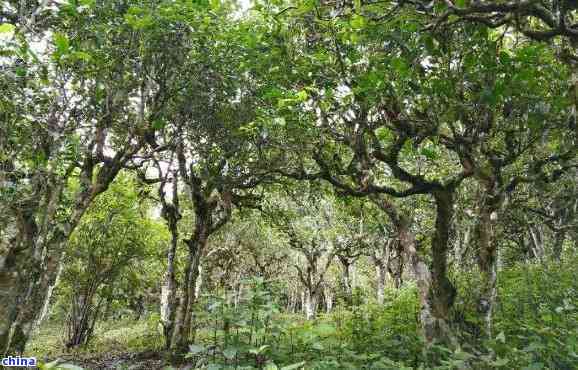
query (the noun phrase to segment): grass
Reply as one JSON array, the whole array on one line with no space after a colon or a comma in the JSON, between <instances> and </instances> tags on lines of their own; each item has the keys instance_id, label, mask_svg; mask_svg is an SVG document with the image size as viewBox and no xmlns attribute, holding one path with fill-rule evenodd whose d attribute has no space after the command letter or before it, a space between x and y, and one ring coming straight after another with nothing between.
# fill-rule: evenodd
<instances>
[{"instance_id":1,"label":"grass","mask_svg":"<svg viewBox=\"0 0 578 370\"><path fill-rule=\"evenodd\" d=\"M97 325L93 339L88 345L73 349L66 349L64 342L64 329L61 324L54 322L46 322L27 346L27 356L36 356L41 362L48 362L59 358L64 360L82 364L102 362L116 358L126 358L131 354L146 353L161 353L163 340L153 320L140 320L124 319L113 321L107 321Z\"/></svg>"}]
</instances>

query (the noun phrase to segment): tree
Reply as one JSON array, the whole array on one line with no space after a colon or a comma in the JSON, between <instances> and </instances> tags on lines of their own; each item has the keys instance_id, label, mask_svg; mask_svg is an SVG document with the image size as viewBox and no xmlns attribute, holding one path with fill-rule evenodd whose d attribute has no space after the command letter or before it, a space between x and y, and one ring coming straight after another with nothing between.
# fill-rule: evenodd
<instances>
[{"instance_id":1,"label":"tree","mask_svg":"<svg viewBox=\"0 0 578 370\"><path fill-rule=\"evenodd\" d=\"M333 219L336 215L334 206L330 197L324 197L311 191L305 192L299 196L295 192L290 199L276 198L270 199L268 209L270 221L281 231L287 235L290 248L295 251L293 266L297 271L298 277L304 289L304 309L307 320L315 318L317 311L320 296L324 287L325 276L336 255L337 249L337 239L339 235L335 232L338 226Z\"/></svg>"},{"instance_id":2,"label":"tree","mask_svg":"<svg viewBox=\"0 0 578 370\"><path fill-rule=\"evenodd\" d=\"M63 272L63 282L69 290L67 296L69 303L67 318L66 346L71 347L86 344L91 340L95 325L110 304L119 289L122 278L127 277L140 265L140 261L150 256L151 252L162 242L162 231L155 222L141 216L149 212L138 198L133 181L125 175L116 179L109 190L93 203L71 237L64 260L66 266ZM130 283L136 285L135 280Z\"/></svg>"},{"instance_id":3,"label":"tree","mask_svg":"<svg viewBox=\"0 0 578 370\"><path fill-rule=\"evenodd\" d=\"M196 299L195 290L201 259L210 237L231 220L233 207L254 207L258 198L254 191L259 186L273 180L274 176L260 156L260 143L256 139L251 127L258 100L256 93L258 85L251 71L250 64L255 55L246 52L244 35L247 25L229 23L226 8L214 9L216 17L201 17L189 16L185 21L199 30L191 42L187 60L179 66L181 74L191 76L188 80L180 81L179 92L171 97L168 107L159 119L167 125L163 129L166 143L172 148L174 156L174 169L178 169L178 180L185 189L194 213L194 222L185 240L188 250L188 258L185 268L185 276L170 346L178 350L186 348L192 320L192 306Z\"/></svg>"},{"instance_id":4,"label":"tree","mask_svg":"<svg viewBox=\"0 0 578 370\"><path fill-rule=\"evenodd\" d=\"M509 117L516 104L532 111L526 103L533 98L550 108L550 97L572 96L564 85L556 84L567 70L546 52L539 55L557 67L537 67L553 72L551 92L533 90L533 85L527 78L539 69L513 61L532 58L523 47L511 53L504 36L490 34L486 28L467 25L460 30L446 30L443 35L416 31L428 18L409 13L401 26L397 17L385 22L361 16L360 9L355 8L337 11L330 6L315 8L304 4L291 20L300 27L300 38L286 30L278 31L290 47L285 56L310 73L299 82L285 78L286 70L278 76L286 90L279 94L290 98L279 99L277 114L296 123L303 137L312 140L292 146L291 141L284 146L298 154L293 169L284 171L285 175L304 180L323 178L345 195L361 197L383 194L396 199L427 195L434 201L436 213L435 226L431 239L431 281L426 283L429 273L424 274L424 309L431 305L429 329L424 327L428 340L444 338L455 344L455 338L450 329L451 313L456 291L447 274L447 264L453 226L454 209L461 184L471 176L485 183L485 191L494 194L480 170L482 159L474 153L480 150L498 171L512 163L536 142L531 131L524 138L519 123L531 124L536 116ZM510 191L519 182L545 176L556 180L541 170L547 164L559 165L558 174L572 169L576 151L565 144L554 150L550 147L528 172L509 183ZM491 317L493 274L488 271L494 267L492 247L483 247L480 265L487 282L484 314ZM550 132L566 129L565 123L573 119L573 100L565 100L561 105L552 104L554 122ZM392 224L406 225L392 201L386 201ZM489 246L488 222L482 221L484 225L477 228L478 240ZM530 85L514 91L507 88L508 80ZM493 212L487 204L479 209L487 215L480 218L487 221ZM478 54L483 49L482 63L475 62L472 53ZM494 124L498 114L501 118L513 126ZM504 75L495 73L503 68L509 71ZM424 156L427 164L424 169L420 164ZM532 96L517 95L522 91ZM302 158L305 151L309 160Z\"/></svg>"}]
</instances>

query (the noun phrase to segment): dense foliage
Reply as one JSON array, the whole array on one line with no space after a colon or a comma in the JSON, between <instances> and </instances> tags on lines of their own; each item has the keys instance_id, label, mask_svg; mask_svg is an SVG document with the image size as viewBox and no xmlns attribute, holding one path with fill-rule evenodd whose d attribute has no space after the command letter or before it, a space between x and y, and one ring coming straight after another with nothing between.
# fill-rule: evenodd
<instances>
[{"instance_id":1,"label":"dense foliage","mask_svg":"<svg viewBox=\"0 0 578 370\"><path fill-rule=\"evenodd\" d=\"M2 357L37 355L45 368L85 368L312 369L489 369L573 369L578 361L578 288L576 278L578 227L578 2L573 0L505 1L127 0L0 1L0 353Z\"/></svg>"}]
</instances>

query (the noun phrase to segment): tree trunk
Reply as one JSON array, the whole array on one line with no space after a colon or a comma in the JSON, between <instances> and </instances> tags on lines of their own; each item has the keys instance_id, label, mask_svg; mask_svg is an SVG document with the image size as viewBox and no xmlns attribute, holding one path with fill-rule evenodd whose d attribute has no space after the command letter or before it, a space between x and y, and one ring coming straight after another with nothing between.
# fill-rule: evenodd
<instances>
[{"instance_id":1,"label":"tree trunk","mask_svg":"<svg viewBox=\"0 0 578 370\"><path fill-rule=\"evenodd\" d=\"M342 265L342 282L346 300L348 304L352 304L352 290L353 290L351 277L352 263L348 258L339 256L339 259Z\"/></svg>"},{"instance_id":2,"label":"tree trunk","mask_svg":"<svg viewBox=\"0 0 578 370\"><path fill-rule=\"evenodd\" d=\"M4 301L1 321L8 323L7 328L1 340L3 354L18 353L23 353L26 344L38 321L41 314L49 293L54 287L65 242L59 239L47 245L37 244L28 248L32 249L32 256L27 252L31 250L26 250L14 256L14 261L8 265L8 271L1 273L5 277L0 277L0 289L4 290L0 295L12 299ZM14 267L18 272L10 271ZM43 254L38 250L44 250Z\"/></svg>"},{"instance_id":3,"label":"tree trunk","mask_svg":"<svg viewBox=\"0 0 578 370\"><path fill-rule=\"evenodd\" d=\"M197 300L198 296L199 298L201 293L203 282L203 269L201 264L199 262L198 267L198 269L196 282L195 287L195 292L194 296Z\"/></svg>"},{"instance_id":4,"label":"tree trunk","mask_svg":"<svg viewBox=\"0 0 578 370\"><path fill-rule=\"evenodd\" d=\"M498 212L502 207L505 198L503 193L499 187L500 182L498 176L500 172L496 171L493 176L479 176L483 192L479 206L477 222L475 226L475 233L477 244L477 261L480 272L481 281L480 292L478 302L478 311L484 322L486 335L490 338L492 337L492 322L493 312L497 296L497 245L495 231L495 226L498 216Z\"/></svg>"},{"instance_id":5,"label":"tree trunk","mask_svg":"<svg viewBox=\"0 0 578 370\"><path fill-rule=\"evenodd\" d=\"M185 281L182 288L182 295L175 325L172 342L173 349L180 351L186 351L191 330L192 320L192 309L196 299L195 293L196 293L197 280L199 276L199 266L201 257L208 240L210 224L210 219L204 215L198 213L197 216L193 238L187 241L189 255L187 261L185 268Z\"/></svg>"},{"instance_id":6,"label":"tree trunk","mask_svg":"<svg viewBox=\"0 0 578 370\"><path fill-rule=\"evenodd\" d=\"M409 228L408 224L404 223L399 225L398 234L400 244L409 257L409 262L417 285L420 304L420 310L419 314L422 334L428 343L432 343L436 339L437 331L435 330L436 324L432 311L430 295L431 291L431 274L429 268L423 259L419 254L417 249L415 237Z\"/></svg>"},{"instance_id":7,"label":"tree trunk","mask_svg":"<svg viewBox=\"0 0 578 370\"><path fill-rule=\"evenodd\" d=\"M234 306L236 309L239 305L242 298L243 288L244 290L243 284L240 280L236 285L236 288L234 294Z\"/></svg>"},{"instance_id":8,"label":"tree trunk","mask_svg":"<svg viewBox=\"0 0 578 370\"><path fill-rule=\"evenodd\" d=\"M130 156L126 156L126 152L119 152L112 161L104 165L95 173L94 159L89 156L85 161L80 175L81 190L75 194L76 200L70 216L64 221L57 220L56 215L68 174L63 180L50 175L33 201L27 206L20 205L12 210L16 215L19 237L19 241L11 251L0 273L0 298L9 297L9 301L0 306L0 348L1 354L22 353L29 338L39 320L51 292L56 284L67 241L93 200L108 188Z\"/></svg>"},{"instance_id":9,"label":"tree trunk","mask_svg":"<svg viewBox=\"0 0 578 370\"><path fill-rule=\"evenodd\" d=\"M391 254L393 246L396 244L396 240L390 237L382 246L379 250L375 251L371 256L373 262L376 270L376 289L377 303L381 305L384 303L385 295L385 290L388 273L388 269L390 265L391 261Z\"/></svg>"},{"instance_id":10,"label":"tree trunk","mask_svg":"<svg viewBox=\"0 0 578 370\"><path fill-rule=\"evenodd\" d=\"M333 310L333 306L334 296L331 287L327 286L325 286L324 289L324 293L326 308L326 312L329 313Z\"/></svg>"},{"instance_id":11,"label":"tree trunk","mask_svg":"<svg viewBox=\"0 0 578 370\"><path fill-rule=\"evenodd\" d=\"M417 285L420 304L420 310L419 314L422 334L428 344L432 343L441 336L439 328L440 324L437 318L434 314L432 294L432 276L429 268L422 256L418 253L416 241L415 237L410 228L411 222L409 218L399 212L395 205L385 197L381 199L374 199L380 208L386 212L389 218L395 227L398 239L402 250L407 254L414 278ZM442 323L443 327L447 326Z\"/></svg>"},{"instance_id":12,"label":"tree trunk","mask_svg":"<svg viewBox=\"0 0 578 370\"><path fill-rule=\"evenodd\" d=\"M65 265L62 263L62 259L61 257L59 262L54 284L49 287L45 298L43 307L39 317L36 324L36 327L39 327L48 315L50 311L50 303L54 290L58 284L62 272Z\"/></svg>"},{"instance_id":13,"label":"tree trunk","mask_svg":"<svg viewBox=\"0 0 578 370\"><path fill-rule=\"evenodd\" d=\"M436 204L436 213L435 232L432 241L432 272L431 276L430 299L433 317L433 321L429 327L429 333L425 336L429 340L436 339L449 344L455 344L455 338L451 331L450 325L450 311L453 305L456 294L456 290L450 281L447 276L447 262L449 242L449 238L453 213L454 200L452 191L448 190L441 190L434 193L434 197Z\"/></svg>"},{"instance_id":14,"label":"tree trunk","mask_svg":"<svg viewBox=\"0 0 578 370\"><path fill-rule=\"evenodd\" d=\"M486 333L490 338L492 334L492 316L497 294L497 290L496 286L497 280L497 273L496 269L497 255L496 243L494 235L494 226L495 212L494 207L484 204L480 207L479 218L476 227L476 233L478 245L478 264L481 275L481 287L478 305L478 311L482 316L484 321Z\"/></svg>"},{"instance_id":15,"label":"tree trunk","mask_svg":"<svg viewBox=\"0 0 578 370\"><path fill-rule=\"evenodd\" d=\"M305 293L305 312L306 318L307 320L311 320L315 319L316 315L317 307L317 298L318 298L316 293L313 289L309 288L306 288Z\"/></svg>"},{"instance_id":16,"label":"tree trunk","mask_svg":"<svg viewBox=\"0 0 578 370\"><path fill-rule=\"evenodd\" d=\"M529 225L528 227L531 238L531 250L534 258L539 260L543 260L545 254L543 242L543 236L541 228L538 224L538 226Z\"/></svg>"},{"instance_id":17,"label":"tree trunk","mask_svg":"<svg viewBox=\"0 0 578 370\"><path fill-rule=\"evenodd\" d=\"M172 203L168 203L166 199L165 186L166 186L168 173L163 179L159 187L159 195L162 205L162 216L165 220L171 235L171 241L167 253L167 269L165 273L164 280L161 290L161 323L163 327L163 335L165 339L165 348L170 349L172 344L172 340L174 333L176 313L178 306L176 273L175 270L175 262L179 238L178 223L182 217L179 205L179 190L178 171L173 171ZM162 169L157 161L158 174L162 174Z\"/></svg>"},{"instance_id":18,"label":"tree trunk","mask_svg":"<svg viewBox=\"0 0 578 370\"><path fill-rule=\"evenodd\" d=\"M376 264L377 286L377 302L380 306L384 304L385 296L385 290L387 271L385 263L379 263L381 264Z\"/></svg>"},{"instance_id":19,"label":"tree trunk","mask_svg":"<svg viewBox=\"0 0 578 370\"><path fill-rule=\"evenodd\" d=\"M552 252L552 256L555 261L561 261L563 249L564 242L566 239L566 232L565 230L561 230L555 232L554 242Z\"/></svg>"},{"instance_id":20,"label":"tree trunk","mask_svg":"<svg viewBox=\"0 0 578 370\"><path fill-rule=\"evenodd\" d=\"M169 225L171 232L171 244L167 252L167 270L164 278L164 282L161 288L161 323L163 327L163 333L165 340L165 348L170 349L175 323L175 316L177 307L176 303L177 299L176 294L177 286L175 274L175 259L178 243L178 234L176 222L174 225Z\"/></svg>"}]
</instances>

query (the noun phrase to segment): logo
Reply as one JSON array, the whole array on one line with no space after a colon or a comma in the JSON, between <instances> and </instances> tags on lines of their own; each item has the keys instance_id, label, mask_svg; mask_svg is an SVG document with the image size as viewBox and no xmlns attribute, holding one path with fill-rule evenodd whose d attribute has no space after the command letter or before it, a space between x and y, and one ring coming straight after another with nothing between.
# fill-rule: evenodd
<instances>
[{"instance_id":1,"label":"logo","mask_svg":"<svg viewBox=\"0 0 578 370\"><path fill-rule=\"evenodd\" d=\"M35 367L37 366L37 362L35 357L16 357L8 356L10 357L3 358L1 361L1 365L5 367Z\"/></svg>"}]
</instances>

